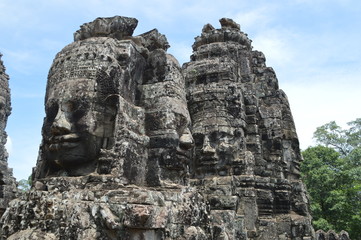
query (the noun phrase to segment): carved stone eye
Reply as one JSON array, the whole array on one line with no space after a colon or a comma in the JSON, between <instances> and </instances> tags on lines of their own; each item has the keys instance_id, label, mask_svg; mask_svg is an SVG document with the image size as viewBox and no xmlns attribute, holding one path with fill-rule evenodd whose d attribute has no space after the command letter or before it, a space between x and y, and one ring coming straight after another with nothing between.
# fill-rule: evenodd
<instances>
[{"instance_id":1,"label":"carved stone eye","mask_svg":"<svg viewBox=\"0 0 361 240\"><path fill-rule=\"evenodd\" d=\"M199 133L195 133L197 134L193 134L193 136L194 142L196 146L203 146L204 139L204 135Z\"/></svg>"},{"instance_id":2,"label":"carved stone eye","mask_svg":"<svg viewBox=\"0 0 361 240\"><path fill-rule=\"evenodd\" d=\"M69 120L75 122L77 121L85 115L88 109L89 104L84 100L79 100L75 101L69 101L63 104L62 105L62 112L63 110L66 114Z\"/></svg>"},{"instance_id":3,"label":"carved stone eye","mask_svg":"<svg viewBox=\"0 0 361 240\"><path fill-rule=\"evenodd\" d=\"M73 103L72 106L71 116L73 121L77 121L85 115L87 111L87 104L81 101L75 103Z\"/></svg>"},{"instance_id":4,"label":"carved stone eye","mask_svg":"<svg viewBox=\"0 0 361 240\"><path fill-rule=\"evenodd\" d=\"M74 112L75 108L76 110L76 103L69 101L68 101L64 103L63 102L61 108L63 112L67 113L71 113Z\"/></svg>"},{"instance_id":5,"label":"carved stone eye","mask_svg":"<svg viewBox=\"0 0 361 240\"><path fill-rule=\"evenodd\" d=\"M75 110L72 114L72 116L73 120L77 121L78 120L84 116L86 112L84 109L79 109Z\"/></svg>"},{"instance_id":6,"label":"carved stone eye","mask_svg":"<svg viewBox=\"0 0 361 240\"><path fill-rule=\"evenodd\" d=\"M57 103L53 102L54 103L50 103L48 107L47 105L46 112L46 117L48 122L52 122L54 121L59 109L59 105Z\"/></svg>"},{"instance_id":7,"label":"carved stone eye","mask_svg":"<svg viewBox=\"0 0 361 240\"><path fill-rule=\"evenodd\" d=\"M219 136L218 132L215 131L210 134L209 135L209 141L212 143L216 143L219 138Z\"/></svg>"}]
</instances>

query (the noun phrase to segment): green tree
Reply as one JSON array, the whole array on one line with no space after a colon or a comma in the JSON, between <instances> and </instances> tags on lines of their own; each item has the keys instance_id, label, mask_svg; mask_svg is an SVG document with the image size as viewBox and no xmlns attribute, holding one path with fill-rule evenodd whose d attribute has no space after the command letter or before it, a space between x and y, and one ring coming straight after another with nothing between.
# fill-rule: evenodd
<instances>
[{"instance_id":1,"label":"green tree","mask_svg":"<svg viewBox=\"0 0 361 240\"><path fill-rule=\"evenodd\" d=\"M26 181L26 179L22 179L17 182L18 189L22 192L26 192L29 191L32 185L32 176L30 175Z\"/></svg>"},{"instance_id":2,"label":"green tree","mask_svg":"<svg viewBox=\"0 0 361 240\"><path fill-rule=\"evenodd\" d=\"M314 134L314 137L318 143L325 146L334 148L337 151L344 157L348 156L351 153L355 150L359 150L361 146L361 118L357 118L356 120L348 123L349 127L348 129L343 129L334 122L336 121L332 121L322 126L317 128Z\"/></svg>"},{"instance_id":3,"label":"green tree","mask_svg":"<svg viewBox=\"0 0 361 240\"><path fill-rule=\"evenodd\" d=\"M311 209L314 220L313 224L316 229L322 229L326 230L333 229L337 231L344 230L348 231L352 239L361 239L361 118L349 123L349 129L343 129L333 121L318 128L313 136L320 145L314 147L310 147L303 152L304 161L301 165L302 176L311 198Z\"/></svg>"}]
</instances>

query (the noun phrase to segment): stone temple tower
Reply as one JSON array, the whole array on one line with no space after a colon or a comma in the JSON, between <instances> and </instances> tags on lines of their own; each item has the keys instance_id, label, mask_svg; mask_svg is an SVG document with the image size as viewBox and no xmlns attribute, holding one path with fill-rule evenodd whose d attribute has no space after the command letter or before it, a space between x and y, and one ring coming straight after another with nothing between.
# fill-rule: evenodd
<instances>
[{"instance_id":1,"label":"stone temple tower","mask_svg":"<svg viewBox=\"0 0 361 240\"><path fill-rule=\"evenodd\" d=\"M5 144L7 140L7 135L5 129L7 123L7 119L11 112L10 101L9 76L5 72L5 68L1 59L2 55L0 53L0 218L5 210L7 206L9 201L15 197L16 189L16 183L15 179L12 174L12 169L8 168L7 160L8 158L8 154L5 148Z\"/></svg>"},{"instance_id":2,"label":"stone temple tower","mask_svg":"<svg viewBox=\"0 0 361 240\"><path fill-rule=\"evenodd\" d=\"M228 236L232 239L284 239L280 236L287 236L293 239L309 239L313 233L305 188L300 178L299 165L302 159L294 123L286 95L278 86L278 82L274 70L265 64L265 55L261 52L252 50L251 41L246 34L240 31L240 26L231 19L224 18L220 20L221 28L217 29L209 24L205 25L200 36L196 37L190 62L184 64L183 71L185 78L188 104L192 125L192 132L195 143L191 169L191 175L195 184L204 190L203 195L207 197L210 203L212 218L217 219L213 223L214 237Z\"/></svg>"},{"instance_id":3,"label":"stone temple tower","mask_svg":"<svg viewBox=\"0 0 361 240\"><path fill-rule=\"evenodd\" d=\"M300 178L299 165L302 159L294 123L286 95L279 87L275 72L265 64L265 56L260 52L252 50L251 41L233 20L225 18L220 19L221 28L217 29L209 24L205 25L200 36L195 39L191 61L181 67L176 59L166 52L169 46L166 37L155 29L137 36L132 35L138 21L133 18L116 16L111 18L100 18L82 25L74 35L74 42L66 46L56 55L49 73L45 101L45 117L42 131L43 139L37 164L33 174L34 185L30 191L13 201L0 220L0 239L53 239L194 240L311 240L315 239L305 188Z\"/></svg>"}]
</instances>

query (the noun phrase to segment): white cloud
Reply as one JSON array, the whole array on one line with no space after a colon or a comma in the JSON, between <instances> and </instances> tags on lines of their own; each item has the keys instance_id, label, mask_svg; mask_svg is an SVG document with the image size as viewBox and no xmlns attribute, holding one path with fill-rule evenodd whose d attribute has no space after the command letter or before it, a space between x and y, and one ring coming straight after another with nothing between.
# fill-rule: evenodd
<instances>
[{"instance_id":1,"label":"white cloud","mask_svg":"<svg viewBox=\"0 0 361 240\"><path fill-rule=\"evenodd\" d=\"M31 139L24 139L26 140L21 139L13 142L12 146L15 151L12 151L11 155L8 161L9 167L13 168L14 172L14 176L18 180L23 179L27 179L31 173L34 166L35 166L38 154L38 151L40 142L38 137L34 137Z\"/></svg>"},{"instance_id":2,"label":"white cloud","mask_svg":"<svg viewBox=\"0 0 361 240\"><path fill-rule=\"evenodd\" d=\"M274 18L274 15L275 5L266 4L259 7L257 7L253 9L245 11L239 12L233 17L235 21L239 23L241 25L241 29L264 29L271 23Z\"/></svg>"},{"instance_id":3,"label":"white cloud","mask_svg":"<svg viewBox=\"0 0 361 240\"><path fill-rule=\"evenodd\" d=\"M360 117L360 112L355 104L361 102L361 96L359 93L359 89L361 89L361 83L354 84L355 79L351 78L355 76L343 76L335 74L333 77L332 74L321 76L329 81L328 83L315 81L312 79L308 79L307 84L303 83L285 82L281 88L284 89L288 96L292 112L295 122L302 150L315 143L312 140L313 132L320 126L334 120L342 127L347 127L346 123ZM343 77L347 77L344 81L338 81Z\"/></svg>"},{"instance_id":4,"label":"white cloud","mask_svg":"<svg viewBox=\"0 0 361 240\"><path fill-rule=\"evenodd\" d=\"M60 41L55 40L47 38L44 38L39 41L39 43L40 47L46 51L50 51L55 52L59 51L64 47L64 43Z\"/></svg>"},{"instance_id":5,"label":"white cloud","mask_svg":"<svg viewBox=\"0 0 361 240\"><path fill-rule=\"evenodd\" d=\"M268 65L275 67L282 66L288 66L294 61L295 53L295 48L290 45L290 40L294 34L283 30L274 30L270 30L260 33L254 38L253 43L254 49L261 51L265 54L267 61Z\"/></svg>"},{"instance_id":6,"label":"white cloud","mask_svg":"<svg viewBox=\"0 0 361 240\"><path fill-rule=\"evenodd\" d=\"M351 3L355 1L353 0L293 0L293 3L302 4L308 4L315 7L318 6L320 5L318 4L337 4L346 5Z\"/></svg>"},{"instance_id":7,"label":"white cloud","mask_svg":"<svg viewBox=\"0 0 361 240\"><path fill-rule=\"evenodd\" d=\"M171 47L168 51L171 54L176 57L182 67L182 65L183 63L188 62L190 61L190 57L192 53L192 48L191 45L193 44L188 42L186 43L174 42Z\"/></svg>"},{"instance_id":8,"label":"white cloud","mask_svg":"<svg viewBox=\"0 0 361 240\"><path fill-rule=\"evenodd\" d=\"M0 7L1 11L0 18L0 26L2 27L6 27L10 25L10 26L17 25L21 23L21 18L19 18L19 15L26 17L26 13L22 7L21 6L17 6L9 1L4 0L6 1L0 1ZM13 14L16 12L18 14Z\"/></svg>"},{"instance_id":9,"label":"white cloud","mask_svg":"<svg viewBox=\"0 0 361 240\"><path fill-rule=\"evenodd\" d=\"M13 75L11 75L9 69L13 69L19 73L26 75L30 75L31 74L31 70L34 69L34 61L36 58L33 53L29 50L15 49L14 50L8 49L2 49L5 59L4 61L7 68L7 72L10 76L11 80Z\"/></svg>"},{"instance_id":10,"label":"white cloud","mask_svg":"<svg viewBox=\"0 0 361 240\"><path fill-rule=\"evenodd\" d=\"M31 59L33 54L29 51L17 50L11 51L13 50L4 49L4 54L10 59L12 59L16 65L20 65L26 63L24 62L29 62Z\"/></svg>"},{"instance_id":11,"label":"white cloud","mask_svg":"<svg viewBox=\"0 0 361 240\"><path fill-rule=\"evenodd\" d=\"M13 149L12 148L12 141L10 136L7 136L7 141L5 145L5 147L9 155L11 154Z\"/></svg>"}]
</instances>

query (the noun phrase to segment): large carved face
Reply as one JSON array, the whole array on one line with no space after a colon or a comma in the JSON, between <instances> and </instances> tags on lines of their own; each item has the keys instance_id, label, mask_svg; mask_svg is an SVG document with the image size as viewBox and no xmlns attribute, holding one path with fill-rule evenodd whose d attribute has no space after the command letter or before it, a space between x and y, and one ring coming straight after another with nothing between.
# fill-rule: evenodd
<instances>
[{"instance_id":1,"label":"large carved face","mask_svg":"<svg viewBox=\"0 0 361 240\"><path fill-rule=\"evenodd\" d=\"M164 149L162 156L162 160L164 165L170 169L184 169L185 165L188 165L190 159L191 151L190 151L194 144L193 138L189 129L189 122L186 117L180 114L176 113L171 113L174 117L171 121L174 127L173 130L173 134L164 134L164 140L170 143L169 147Z\"/></svg>"},{"instance_id":2,"label":"large carved face","mask_svg":"<svg viewBox=\"0 0 361 240\"><path fill-rule=\"evenodd\" d=\"M194 143L189 127L190 122L188 117L183 113L179 112L174 112L169 110L167 111L156 112L147 114L146 123L150 138L149 150L148 154L149 160L148 173L147 180L150 185L157 185L161 183L158 181L171 181L169 182L184 184L187 179L188 173L188 167L190 162L191 152L191 148L193 147Z\"/></svg>"},{"instance_id":3,"label":"large carved face","mask_svg":"<svg viewBox=\"0 0 361 240\"><path fill-rule=\"evenodd\" d=\"M175 112L170 110L164 111L149 113L148 112L146 122L147 128L151 135L150 144L151 149L160 149L156 151L155 156L160 159L161 165L169 169L183 169L185 164L188 164L190 157L190 149L193 145L194 141L190 132L189 127L190 122L188 117L182 112Z\"/></svg>"},{"instance_id":4,"label":"large carved face","mask_svg":"<svg viewBox=\"0 0 361 240\"><path fill-rule=\"evenodd\" d=\"M239 160L238 158L239 152L242 148L242 132L238 130L235 130L231 127L224 127L216 128L212 127L210 128L196 129L193 133L193 137L195 141L195 146L196 174L202 174L206 173L212 175L214 174L223 176L226 175L230 175L231 167L234 162Z\"/></svg>"},{"instance_id":5,"label":"large carved face","mask_svg":"<svg viewBox=\"0 0 361 240\"><path fill-rule=\"evenodd\" d=\"M113 134L114 114L114 110L102 101L96 96L95 85L95 81L91 79L74 79L57 83L48 89L46 103L46 116L43 127L43 136L44 142L43 151L46 161L54 168L64 168L71 175L76 175L81 174L76 171L77 166L82 166L81 171L92 171L101 148L106 148L108 143L109 137Z\"/></svg>"}]
</instances>

